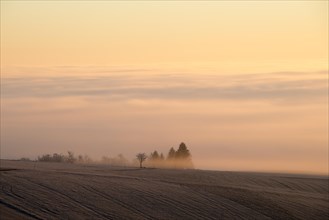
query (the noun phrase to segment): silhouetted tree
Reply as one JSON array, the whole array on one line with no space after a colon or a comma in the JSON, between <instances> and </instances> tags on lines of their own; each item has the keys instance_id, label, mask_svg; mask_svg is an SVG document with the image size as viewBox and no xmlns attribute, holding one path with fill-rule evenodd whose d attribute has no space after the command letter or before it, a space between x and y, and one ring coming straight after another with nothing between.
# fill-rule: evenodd
<instances>
[{"instance_id":1,"label":"silhouetted tree","mask_svg":"<svg viewBox=\"0 0 329 220\"><path fill-rule=\"evenodd\" d=\"M64 162L65 160L65 156L61 154L54 153L51 159L52 162Z\"/></svg>"},{"instance_id":2,"label":"silhouetted tree","mask_svg":"<svg viewBox=\"0 0 329 220\"><path fill-rule=\"evenodd\" d=\"M38 156L38 161L46 162L50 162L52 157L51 156L50 154L44 154L46 155Z\"/></svg>"},{"instance_id":3,"label":"silhouetted tree","mask_svg":"<svg viewBox=\"0 0 329 220\"><path fill-rule=\"evenodd\" d=\"M54 153L53 155L47 154L40 156L39 155L37 160L39 161L46 162L65 162L65 156L61 154Z\"/></svg>"},{"instance_id":4,"label":"silhouetted tree","mask_svg":"<svg viewBox=\"0 0 329 220\"><path fill-rule=\"evenodd\" d=\"M176 152L174 148L173 147L171 148L170 149L168 153L167 160L171 160L175 158L175 156Z\"/></svg>"},{"instance_id":5,"label":"silhouetted tree","mask_svg":"<svg viewBox=\"0 0 329 220\"><path fill-rule=\"evenodd\" d=\"M145 153L138 153L136 156L136 157L138 160L140 164L140 168L142 168L142 164L147 158L147 157Z\"/></svg>"},{"instance_id":6,"label":"silhouetted tree","mask_svg":"<svg viewBox=\"0 0 329 220\"><path fill-rule=\"evenodd\" d=\"M161 154L162 156L162 158L156 150L150 154L149 159L150 165L154 167L162 167L163 165L163 154Z\"/></svg>"},{"instance_id":7,"label":"silhouetted tree","mask_svg":"<svg viewBox=\"0 0 329 220\"><path fill-rule=\"evenodd\" d=\"M160 155L160 160L164 161L162 160L164 160L164 156L162 152Z\"/></svg>"},{"instance_id":8,"label":"silhouetted tree","mask_svg":"<svg viewBox=\"0 0 329 220\"><path fill-rule=\"evenodd\" d=\"M158 160L160 157L157 151L155 150L152 154L151 152L149 159L152 160Z\"/></svg>"},{"instance_id":9,"label":"silhouetted tree","mask_svg":"<svg viewBox=\"0 0 329 220\"><path fill-rule=\"evenodd\" d=\"M193 165L190 152L187 148L185 144L185 143L182 142L179 147L177 151L176 150L175 158L177 163L176 164L177 167L182 168L193 168Z\"/></svg>"},{"instance_id":10,"label":"silhouetted tree","mask_svg":"<svg viewBox=\"0 0 329 220\"><path fill-rule=\"evenodd\" d=\"M78 158L75 157L73 152L69 151L68 150L68 155L59 154L57 153L53 153L53 155L47 154L41 155L43 156L38 156L37 161L48 162L64 162L71 163L80 162L78 163L87 162L91 162L91 160L86 154L84 157L81 155L78 156Z\"/></svg>"},{"instance_id":11,"label":"silhouetted tree","mask_svg":"<svg viewBox=\"0 0 329 220\"><path fill-rule=\"evenodd\" d=\"M182 142L179 147L177 151L176 152L175 157L178 159L184 159L190 157L190 153L185 144L185 143Z\"/></svg>"}]
</instances>

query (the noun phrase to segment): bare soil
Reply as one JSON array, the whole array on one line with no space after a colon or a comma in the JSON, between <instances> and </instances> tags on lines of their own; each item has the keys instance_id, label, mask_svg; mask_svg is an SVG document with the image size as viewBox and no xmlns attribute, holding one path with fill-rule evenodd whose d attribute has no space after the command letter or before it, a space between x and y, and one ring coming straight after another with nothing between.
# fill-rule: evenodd
<instances>
[{"instance_id":1,"label":"bare soil","mask_svg":"<svg viewBox=\"0 0 329 220\"><path fill-rule=\"evenodd\" d=\"M104 165L86 165L54 163L29 162L1 160L0 179L0 219L131 219L289 219L329 219L328 176L233 172L190 170L146 169L118 167L112 167Z\"/></svg>"}]
</instances>

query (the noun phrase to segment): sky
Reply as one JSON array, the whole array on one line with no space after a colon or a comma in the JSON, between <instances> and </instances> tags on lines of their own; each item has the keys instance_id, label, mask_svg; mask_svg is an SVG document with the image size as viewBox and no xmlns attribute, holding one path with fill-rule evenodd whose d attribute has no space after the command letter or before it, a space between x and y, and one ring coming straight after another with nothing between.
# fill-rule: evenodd
<instances>
[{"instance_id":1,"label":"sky","mask_svg":"<svg viewBox=\"0 0 329 220\"><path fill-rule=\"evenodd\" d=\"M192 154L195 167L201 169L312 173L328 175L328 1L168 1L124 1L1 1L1 158L35 157L45 153L64 153L68 150L98 158L123 154L130 159L139 152L149 152L157 150L166 154L171 146L176 148L184 141Z\"/></svg>"}]
</instances>

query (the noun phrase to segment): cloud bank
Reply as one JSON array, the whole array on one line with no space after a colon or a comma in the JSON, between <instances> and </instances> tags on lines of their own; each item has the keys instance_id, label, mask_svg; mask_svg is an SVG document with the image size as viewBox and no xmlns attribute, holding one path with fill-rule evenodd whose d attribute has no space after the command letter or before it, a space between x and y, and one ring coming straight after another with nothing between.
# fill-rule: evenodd
<instances>
[{"instance_id":1,"label":"cloud bank","mask_svg":"<svg viewBox=\"0 0 329 220\"><path fill-rule=\"evenodd\" d=\"M13 98L34 97L41 98L62 97L83 96L104 98L112 100L144 99L194 100L199 99L204 100L208 99L213 100L219 100L223 99L230 100L249 100L256 99L282 101L291 101L322 98L326 97L328 89L328 84L326 72L305 73L288 72L286 73L282 72L262 74L231 75L175 74L160 74L146 75L130 74L135 70L121 70L124 74L120 75L109 72L109 74L100 76L95 75L83 76L57 76L6 78L2 78L2 98Z\"/></svg>"}]
</instances>

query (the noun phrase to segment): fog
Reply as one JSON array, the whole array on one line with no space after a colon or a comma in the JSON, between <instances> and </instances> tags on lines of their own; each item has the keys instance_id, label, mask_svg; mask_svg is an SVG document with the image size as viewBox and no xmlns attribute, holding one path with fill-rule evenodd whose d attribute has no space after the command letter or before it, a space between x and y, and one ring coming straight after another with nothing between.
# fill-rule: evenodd
<instances>
[{"instance_id":1,"label":"fog","mask_svg":"<svg viewBox=\"0 0 329 220\"><path fill-rule=\"evenodd\" d=\"M79 154L88 154L91 158L100 160L103 156L112 157L122 154L129 160L133 159L137 153L144 152L148 154L156 150L166 156L171 147L177 148L181 142L185 142L191 153L194 166L199 169L236 170L289 172L328 173L328 90L327 71L309 72L282 72L243 74L199 73L188 74L177 71L164 71L149 69L122 68L114 70L110 68L95 69L89 68L83 72L80 67L62 67L61 70L33 68L21 72L25 74L3 74L1 80L1 158L14 159L25 157L33 159L42 154L53 153L65 153L69 150ZM59 74L51 74L56 70Z\"/></svg>"}]
</instances>

